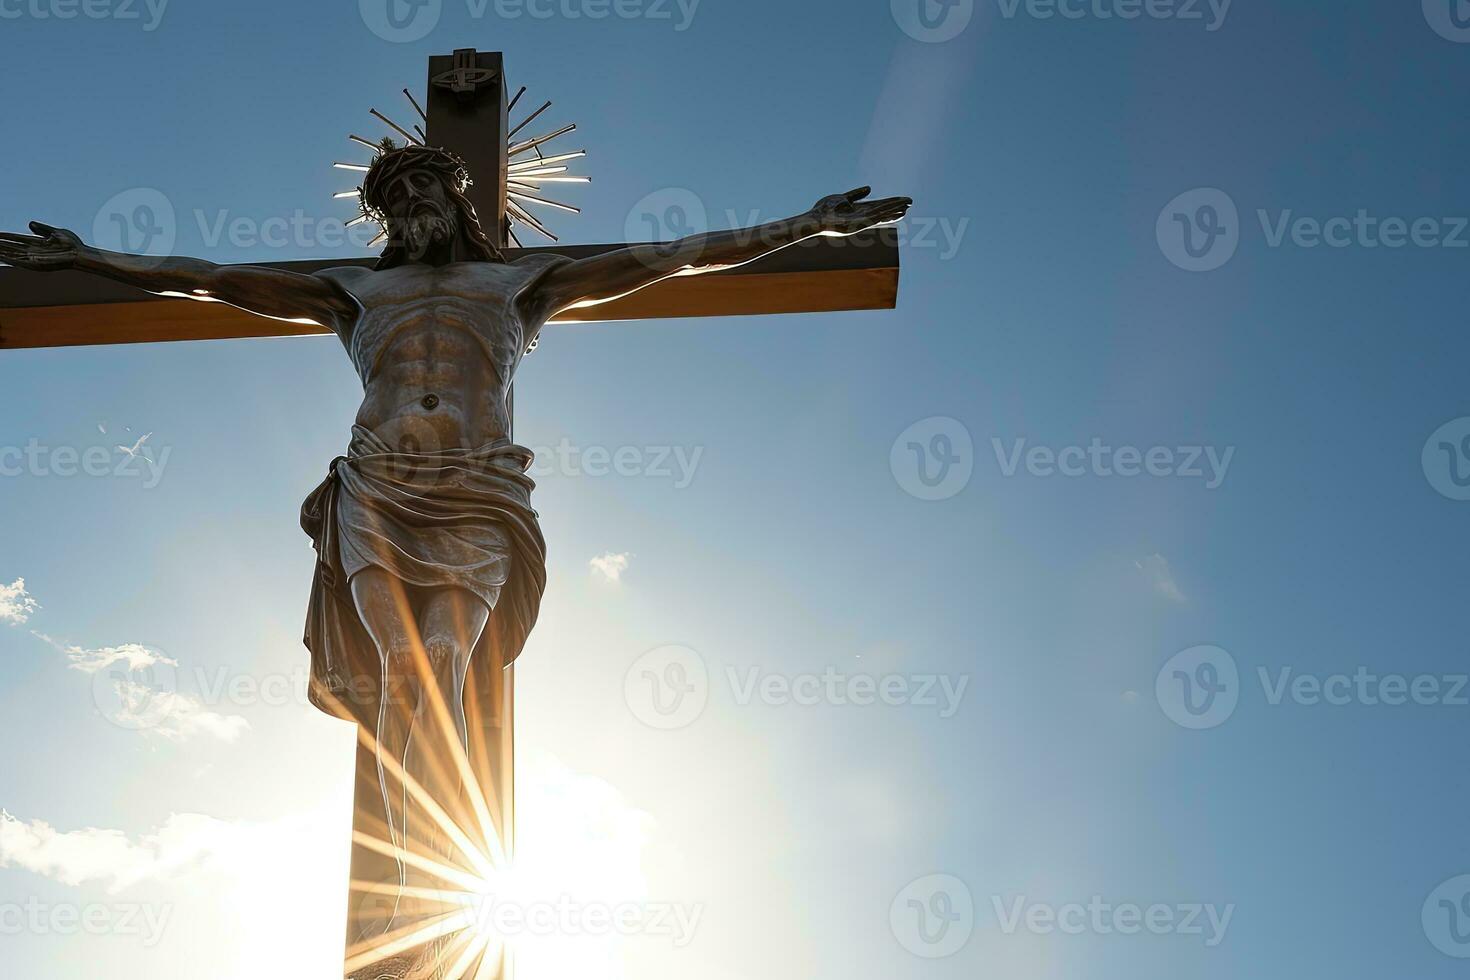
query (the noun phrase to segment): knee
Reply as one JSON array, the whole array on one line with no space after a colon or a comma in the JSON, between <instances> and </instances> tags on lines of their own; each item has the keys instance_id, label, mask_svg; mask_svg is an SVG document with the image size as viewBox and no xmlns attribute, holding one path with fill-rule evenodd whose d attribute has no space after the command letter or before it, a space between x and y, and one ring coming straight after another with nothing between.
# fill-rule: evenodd
<instances>
[{"instance_id":1,"label":"knee","mask_svg":"<svg viewBox=\"0 0 1470 980\"><path fill-rule=\"evenodd\" d=\"M460 670L467 658L462 646L456 639L447 635L431 635L424 639L425 651L431 668L438 674L452 669Z\"/></svg>"}]
</instances>

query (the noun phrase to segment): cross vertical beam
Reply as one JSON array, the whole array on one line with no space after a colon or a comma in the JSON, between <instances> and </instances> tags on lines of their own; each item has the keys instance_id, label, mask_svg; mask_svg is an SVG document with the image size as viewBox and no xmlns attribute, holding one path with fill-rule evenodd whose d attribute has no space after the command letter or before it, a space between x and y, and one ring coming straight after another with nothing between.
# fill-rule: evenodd
<instances>
[{"instance_id":1,"label":"cross vertical beam","mask_svg":"<svg viewBox=\"0 0 1470 980\"><path fill-rule=\"evenodd\" d=\"M463 159L473 180L468 192L484 232L499 249L507 246L507 135L510 128L503 54L478 52L471 48L457 50L453 55L430 57L427 114L427 134L430 145L443 147Z\"/></svg>"}]
</instances>

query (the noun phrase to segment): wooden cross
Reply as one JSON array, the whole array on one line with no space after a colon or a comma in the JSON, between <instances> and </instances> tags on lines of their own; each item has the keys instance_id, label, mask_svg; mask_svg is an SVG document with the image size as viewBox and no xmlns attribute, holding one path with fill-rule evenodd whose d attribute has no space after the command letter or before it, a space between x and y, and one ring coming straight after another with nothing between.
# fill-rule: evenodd
<instances>
[{"instance_id":1,"label":"wooden cross","mask_svg":"<svg viewBox=\"0 0 1470 980\"><path fill-rule=\"evenodd\" d=\"M610 303L563 314L552 322L597 321L890 309L896 305L899 270L897 239L891 229L880 229L847 239L816 238L743 267L698 278L673 278ZM0 271L0 349L12 349L283 336L327 333L326 328L259 317L227 305L164 298L81 272L37 273L3 267ZM468 192L487 237L512 261L530 252L553 251L576 258L627 247L621 244L507 249L509 103L502 54L463 49L451 55L430 57L425 115L427 144L446 148L464 160L474 181ZM503 690L494 699L503 709L472 732L473 752L505 851L513 849L513 668L505 669ZM355 882L386 881L393 873L392 857L362 844L367 839L386 839L381 820L372 816L382 810L376 755L363 739L358 748L352 877ZM349 922L349 962L374 910L354 895ZM374 264L375 259L281 262L275 266L308 273L333 266ZM481 968L474 976L491 976Z\"/></svg>"}]
</instances>

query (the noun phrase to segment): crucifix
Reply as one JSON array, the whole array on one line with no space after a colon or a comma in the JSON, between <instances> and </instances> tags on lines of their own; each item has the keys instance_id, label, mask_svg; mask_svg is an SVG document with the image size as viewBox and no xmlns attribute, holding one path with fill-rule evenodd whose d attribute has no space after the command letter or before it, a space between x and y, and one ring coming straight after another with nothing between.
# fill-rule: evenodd
<instances>
[{"instance_id":1,"label":"crucifix","mask_svg":"<svg viewBox=\"0 0 1470 980\"><path fill-rule=\"evenodd\" d=\"M328 333L338 335L362 380L365 394L348 449L302 507L302 523L318 553L304 639L312 655L312 703L356 725L359 735L345 978L508 978L513 947L477 914L484 900L504 890L514 861L513 664L535 622L545 581L545 546L531 501L530 452L511 441L512 377L549 322L894 308L899 254L890 228L909 210L909 198L868 200L868 188L824 198L805 214L753 228L653 244L523 247L518 232L552 235L534 211L541 206L574 210L542 196L544 184L579 180L562 165L582 154L546 151L570 126L537 138L520 135L549 103L512 128L510 116L525 90L510 97L501 54L463 50L431 58L425 104L404 91L419 120L406 127L372 110L396 134L378 141L351 136L373 154L369 163L338 165L361 174L359 220L378 223L385 251L373 260L222 266L194 259L133 256L91 248L70 232L34 222L31 235L1 234L0 312L0 349Z\"/></svg>"}]
</instances>

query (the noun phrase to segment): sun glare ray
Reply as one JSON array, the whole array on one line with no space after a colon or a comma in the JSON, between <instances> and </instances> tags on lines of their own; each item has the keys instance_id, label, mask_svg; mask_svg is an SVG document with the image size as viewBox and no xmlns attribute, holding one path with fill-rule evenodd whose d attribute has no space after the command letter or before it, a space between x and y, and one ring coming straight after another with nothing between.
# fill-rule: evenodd
<instances>
[{"instance_id":1,"label":"sun glare ray","mask_svg":"<svg viewBox=\"0 0 1470 980\"><path fill-rule=\"evenodd\" d=\"M443 937L465 930L464 912L458 911L437 917L422 925L415 924L355 945L348 950L345 972L349 974Z\"/></svg>"},{"instance_id":2,"label":"sun glare ray","mask_svg":"<svg viewBox=\"0 0 1470 980\"><path fill-rule=\"evenodd\" d=\"M414 851L400 847L389 841L381 840L363 832L355 831L352 836L354 843L362 847L388 857L400 860L405 864L444 880L458 884L468 893L484 887L482 880L467 872L422 855Z\"/></svg>"},{"instance_id":3,"label":"sun glare ray","mask_svg":"<svg viewBox=\"0 0 1470 980\"><path fill-rule=\"evenodd\" d=\"M488 876L496 866L505 866L507 857L487 812L481 823L482 841L491 853L489 857L471 841L468 835L432 797L414 777L405 770L400 762L387 753L380 753L377 741L365 727L359 726L358 733L359 741L377 756L388 774L400 784L429 817L458 847L482 876Z\"/></svg>"},{"instance_id":4,"label":"sun glare ray","mask_svg":"<svg viewBox=\"0 0 1470 980\"><path fill-rule=\"evenodd\" d=\"M429 888L414 886L405 886L401 888L395 883L365 881L354 878L350 883L350 890L355 893L365 895L400 896L426 902L463 907L470 893L464 891ZM484 882L477 887L484 888Z\"/></svg>"},{"instance_id":5,"label":"sun glare ray","mask_svg":"<svg viewBox=\"0 0 1470 980\"><path fill-rule=\"evenodd\" d=\"M444 974L447 980L463 980L474 965L478 957L484 953L488 945L488 938L483 936L476 936L467 931L455 944L463 946L463 950L458 957ZM446 951L446 958L451 955L453 951Z\"/></svg>"},{"instance_id":6,"label":"sun glare ray","mask_svg":"<svg viewBox=\"0 0 1470 980\"><path fill-rule=\"evenodd\" d=\"M408 793L463 853L473 868L482 878L491 875L496 867L505 867L508 863L508 858L491 823L483 841L491 854L490 858L470 840L469 836L402 766L399 762L386 753L379 754L379 743L365 726L357 725L358 741L380 760L388 774L405 788ZM334 715L352 722L351 714L341 702L327 695L322 698L328 703Z\"/></svg>"},{"instance_id":7,"label":"sun glare ray","mask_svg":"<svg viewBox=\"0 0 1470 980\"><path fill-rule=\"evenodd\" d=\"M456 728L434 674L420 636L414 629L409 641L420 683L420 696L427 698L433 718L437 723L437 731L457 770L480 828L481 835L492 851L492 856L499 867L508 864L508 856L502 844L486 798L485 790L477 779L465 748L459 741ZM397 598L403 604L404 622L412 624L414 620L408 607L406 593ZM402 778L411 779L405 772Z\"/></svg>"}]
</instances>

